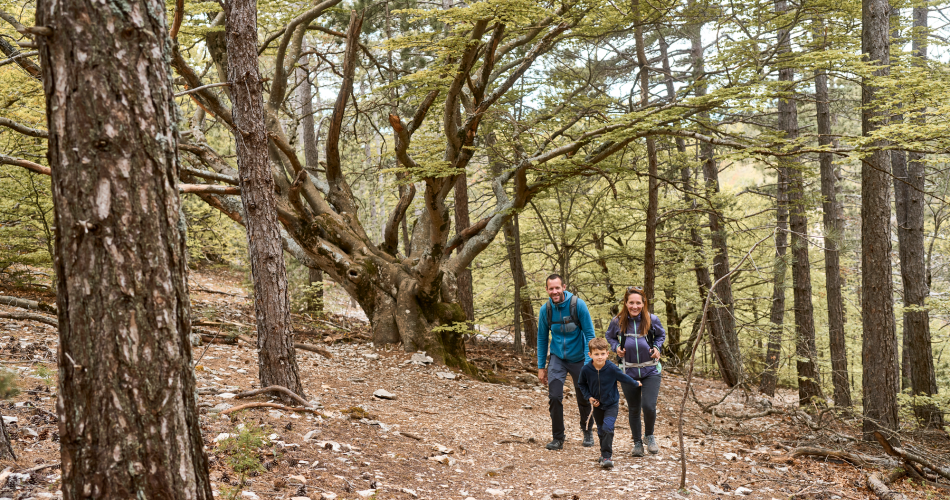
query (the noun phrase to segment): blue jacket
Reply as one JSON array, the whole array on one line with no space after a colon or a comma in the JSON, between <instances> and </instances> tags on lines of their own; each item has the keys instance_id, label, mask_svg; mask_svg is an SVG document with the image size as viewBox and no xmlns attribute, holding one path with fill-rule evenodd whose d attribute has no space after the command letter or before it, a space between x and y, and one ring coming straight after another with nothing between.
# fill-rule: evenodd
<instances>
[{"instance_id":1,"label":"blue jacket","mask_svg":"<svg viewBox=\"0 0 950 500\"><path fill-rule=\"evenodd\" d=\"M624 359L625 363L637 364L651 361L650 348L646 335L640 337L641 314L634 318L628 318L627 331L625 335L625 354ZM619 317L613 317L604 336L610 344L612 350L616 352L619 342ZM660 350L665 340L666 332L658 317L651 313L650 317L655 333L655 345ZM655 366L640 368L626 368L625 373L636 379L642 379L659 373Z\"/></svg>"},{"instance_id":2,"label":"blue jacket","mask_svg":"<svg viewBox=\"0 0 950 500\"><path fill-rule=\"evenodd\" d=\"M538 324L537 341L537 350L538 368L543 370L546 366L548 349L550 344L550 353L567 362L574 363L583 361L586 365L589 361L588 344L595 336L592 320L585 302L579 297L577 303L577 318L580 324L580 328L568 334L562 333L562 325L557 321L570 316L570 300L573 295L565 290L563 301L556 305L550 299L540 309ZM552 318L553 326L547 324L547 308L553 307Z\"/></svg>"},{"instance_id":3,"label":"blue jacket","mask_svg":"<svg viewBox=\"0 0 950 500\"><path fill-rule=\"evenodd\" d=\"M592 363L588 363L581 369L578 382L578 386L585 400L593 397L599 401L601 408L619 403L619 393L616 382L628 383L638 387L640 383L624 373L608 359L603 368L597 370Z\"/></svg>"}]
</instances>

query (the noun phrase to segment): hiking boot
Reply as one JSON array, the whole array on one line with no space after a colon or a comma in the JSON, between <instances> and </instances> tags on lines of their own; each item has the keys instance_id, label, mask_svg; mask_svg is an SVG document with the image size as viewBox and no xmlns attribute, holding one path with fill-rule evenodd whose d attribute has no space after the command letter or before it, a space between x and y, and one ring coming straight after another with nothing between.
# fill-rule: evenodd
<instances>
[{"instance_id":1,"label":"hiking boot","mask_svg":"<svg viewBox=\"0 0 950 500\"><path fill-rule=\"evenodd\" d=\"M605 458L601 457L599 461L599 465L604 469L609 469L613 468L614 464L612 460L608 458Z\"/></svg>"},{"instance_id":2,"label":"hiking boot","mask_svg":"<svg viewBox=\"0 0 950 500\"><path fill-rule=\"evenodd\" d=\"M644 453L643 442L638 440L634 442L634 447L631 454L634 457L643 457Z\"/></svg>"},{"instance_id":3,"label":"hiking boot","mask_svg":"<svg viewBox=\"0 0 950 500\"><path fill-rule=\"evenodd\" d=\"M594 441L593 434L592 430L584 431L584 436L582 444L583 447L590 447L594 446Z\"/></svg>"},{"instance_id":4,"label":"hiking boot","mask_svg":"<svg viewBox=\"0 0 950 500\"><path fill-rule=\"evenodd\" d=\"M546 449L551 450L562 450L564 441L556 439L554 439L546 445Z\"/></svg>"},{"instance_id":5,"label":"hiking boot","mask_svg":"<svg viewBox=\"0 0 950 500\"><path fill-rule=\"evenodd\" d=\"M647 446L647 450L652 454L658 454L659 450L658 446L655 439L653 435L645 436L645 441Z\"/></svg>"}]
</instances>

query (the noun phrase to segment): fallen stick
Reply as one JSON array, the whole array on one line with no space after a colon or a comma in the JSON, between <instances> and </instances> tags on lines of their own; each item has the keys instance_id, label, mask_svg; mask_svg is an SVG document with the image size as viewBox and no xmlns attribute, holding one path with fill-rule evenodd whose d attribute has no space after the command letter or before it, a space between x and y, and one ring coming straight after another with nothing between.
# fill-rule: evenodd
<instances>
[{"instance_id":1,"label":"fallen stick","mask_svg":"<svg viewBox=\"0 0 950 500\"><path fill-rule=\"evenodd\" d=\"M802 456L814 456L828 458L834 458L847 461L857 466L864 466L868 463L866 459L858 455L844 451L832 450L832 449L809 447L801 447L793 450L791 456L794 458Z\"/></svg>"},{"instance_id":2,"label":"fallen stick","mask_svg":"<svg viewBox=\"0 0 950 500\"><path fill-rule=\"evenodd\" d=\"M409 432L403 431L398 431L400 435L419 441L423 441L423 438L419 436Z\"/></svg>"},{"instance_id":3,"label":"fallen stick","mask_svg":"<svg viewBox=\"0 0 950 500\"><path fill-rule=\"evenodd\" d=\"M896 456L908 462L914 462L924 466L943 477L950 480L950 468L937 465L925 457L920 456L913 453L909 452L898 446L892 446L885 438L881 432L875 430L874 436L889 455Z\"/></svg>"},{"instance_id":4,"label":"fallen stick","mask_svg":"<svg viewBox=\"0 0 950 500\"><path fill-rule=\"evenodd\" d=\"M59 467L61 463L59 462L52 462L54 463L43 464L24 470L23 473L31 473L40 471L48 468Z\"/></svg>"},{"instance_id":5,"label":"fallen stick","mask_svg":"<svg viewBox=\"0 0 950 500\"><path fill-rule=\"evenodd\" d=\"M247 391L240 393L235 396L235 399L241 399L254 396L259 394L271 392L279 392L293 399L305 407L311 406L306 400L283 386L274 385L264 388Z\"/></svg>"},{"instance_id":6,"label":"fallen stick","mask_svg":"<svg viewBox=\"0 0 950 500\"><path fill-rule=\"evenodd\" d=\"M4 296L0 295L0 304L28 309L41 311L53 314L57 314L57 309L52 305L42 302L10 296Z\"/></svg>"},{"instance_id":7,"label":"fallen stick","mask_svg":"<svg viewBox=\"0 0 950 500\"><path fill-rule=\"evenodd\" d=\"M237 339L232 337L219 337L215 335L201 334L201 338L202 342L212 343L216 344L237 345Z\"/></svg>"},{"instance_id":8,"label":"fallen stick","mask_svg":"<svg viewBox=\"0 0 950 500\"><path fill-rule=\"evenodd\" d=\"M318 346L309 344L301 343L294 343L295 349L299 349L303 350L317 353L325 357L325 358L332 359L332 353L326 349Z\"/></svg>"},{"instance_id":9,"label":"fallen stick","mask_svg":"<svg viewBox=\"0 0 950 500\"><path fill-rule=\"evenodd\" d=\"M867 476L867 486L872 492L882 500L904 500L905 497L900 493L890 490L884 483L881 477L880 473L874 473Z\"/></svg>"},{"instance_id":10,"label":"fallen stick","mask_svg":"<svg viewBox=\"0 0 950 500\"><path fill-rule=\"evenodd\" d=\"M273 403L256 402L237 406L235 407L229 408L221 412L222 415L226 415L238 411L254 408L272 408L290 411L311 413L317 415L324 416L318 411L311 408L307 408L291 407L279 404Z\"/></svg>"},{"instance_id":11,"label":"fallen stick","mask_svg":"<svg viewBox=\"0 0 950 500\"><path fill-rule=\"evenodd\" d=\"M20 320L30 320L39 322L56 327L59 327L58 320L44 315L31 313L19 312L0 312L0 318Z\"/></svg>"}]
</instances>

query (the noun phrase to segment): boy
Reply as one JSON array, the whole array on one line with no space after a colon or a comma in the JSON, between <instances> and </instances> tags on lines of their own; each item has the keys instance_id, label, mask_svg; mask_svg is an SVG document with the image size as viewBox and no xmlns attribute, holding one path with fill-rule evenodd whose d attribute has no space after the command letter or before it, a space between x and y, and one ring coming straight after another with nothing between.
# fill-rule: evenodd
<instances>
[{"instance_id":1,"label":"boy","mask_svg":"<svg viewBox=\"0 0 950 500\"><path fill-rule=\"evenodd\" d=\"M612 455L612 443L614 435L614 425L618 414L619 404L619 392L617 386L617 381L639 386L639 382L624 373L614 364L608 360L610 346L605 338L594 338L588 344L591 361L581 369L578 385L584 398L590 401L593 408L593 416L597 425L601 451L601 457L598 462L604 469L613 468Z\"/></svg>"}]
</instances>

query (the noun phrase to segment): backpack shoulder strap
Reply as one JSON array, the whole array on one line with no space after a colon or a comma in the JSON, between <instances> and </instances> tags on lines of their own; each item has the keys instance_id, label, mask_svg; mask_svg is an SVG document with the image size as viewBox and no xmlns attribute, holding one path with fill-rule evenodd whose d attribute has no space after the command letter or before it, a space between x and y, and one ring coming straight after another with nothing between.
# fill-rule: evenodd
<instances>
[{"instance_id":1,"label":"backpack shoulder strap","mask_svg":"<svg viewBox=\"0 0 950 500\"><path fill-rule=\"evenodd\" d=\"M545 308L548 328L549 332L551 330L553 315L552 308L550 307L550 303L546 303L541 307Z\"/></svg>"},{"instance_id":2,"label":"backpack shoulder strap","mask_svg":"<svg viewBox=\"0 0 950 500\"><path fill-rule=\"evenodd\" d=\"M580 326L578 317L577 312L577 305L578 299L576 295L571 297L570 304L570 315L571 319L576 325Z\"/></svg>"}]
</instances>

